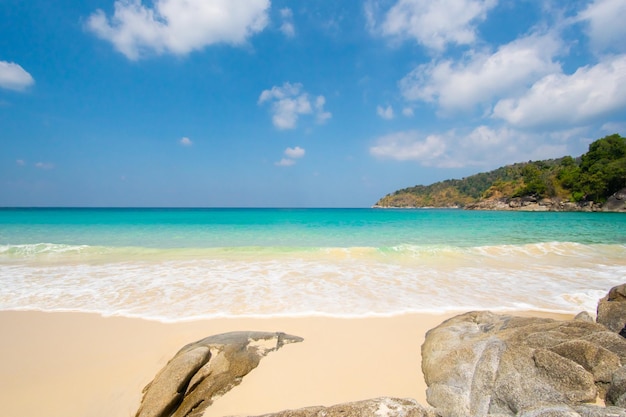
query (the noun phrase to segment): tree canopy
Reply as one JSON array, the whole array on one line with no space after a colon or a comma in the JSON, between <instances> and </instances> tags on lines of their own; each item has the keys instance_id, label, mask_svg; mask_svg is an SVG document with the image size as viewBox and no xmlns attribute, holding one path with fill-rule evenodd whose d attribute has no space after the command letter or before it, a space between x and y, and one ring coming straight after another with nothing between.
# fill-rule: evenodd
<instances>
[{"instance_id":1,"label":"tree canopy","mask_svg":"<svg viewBox=\"0 0 626 417\"><path fill-rule=\"evenodd\" d=\"M617 133L597 140L590 144L588 152L577 158L567 156L557 159L525 162L508 165L486 173L481 173L464 178L447 180L426 186L418 185L393 192L379 200L375 205L383 207L437 207L464 206L484 199L522 197L530 196L538 198L559 198L564 200L577 202L586 201L603 202L614 193L626 187L626 139Z\"/></svg>"}]
</instances>

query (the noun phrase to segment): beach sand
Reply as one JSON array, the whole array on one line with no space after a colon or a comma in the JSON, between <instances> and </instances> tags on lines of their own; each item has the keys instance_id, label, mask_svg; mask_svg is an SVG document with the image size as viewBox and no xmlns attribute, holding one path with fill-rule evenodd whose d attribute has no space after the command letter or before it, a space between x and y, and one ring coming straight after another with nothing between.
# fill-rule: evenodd
<instances>
[{"instance_id":1,"label":"beach sand","mask_svg":"<svg viewBox=\"0 0 626 417\"><path fill-rule=\"evenodd\" d=\"M142 389L182 346L210 335L239 330L280 331L303 337L305 342L287 345L270 354L236 387L209 407L204 416L253 415L313 405L328 405L383 396L411 397L426 405L425 385L421 371L420 348L426 332L453 315L413 314L384 318L346 319L322 318L217 319L168 324L143 320L78 313L0 312L0 401L3 417L132 417L140 404ZM534 315L567 319L571 316L530 313Z\"/></svg>"}]
</instances>

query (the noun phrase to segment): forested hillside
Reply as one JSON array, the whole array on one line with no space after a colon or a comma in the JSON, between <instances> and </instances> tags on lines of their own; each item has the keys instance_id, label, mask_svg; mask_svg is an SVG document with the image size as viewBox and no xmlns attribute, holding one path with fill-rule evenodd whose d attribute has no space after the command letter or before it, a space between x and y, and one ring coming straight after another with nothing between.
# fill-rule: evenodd
<instances>
[{"instance_id":1,"label":"forested hillside","mask_svg":"<svg viewBox=\"0 0 626 417\"><path fill-rule=\"evenodd\" d=\"M486 200L505 199L531 197L535 199L556 199L563 201L582 203L586 202L603 203L613 194L626 187L626 139L617 133L597 140L590 145L588 152L577 158L567 156L557 159L525 162L508 165L486 173L481 173L461 179L453 179L435 183L427 186L418 185L396 191L381 198L374 207L463 207Z\"/></svg>"}]
</instances>

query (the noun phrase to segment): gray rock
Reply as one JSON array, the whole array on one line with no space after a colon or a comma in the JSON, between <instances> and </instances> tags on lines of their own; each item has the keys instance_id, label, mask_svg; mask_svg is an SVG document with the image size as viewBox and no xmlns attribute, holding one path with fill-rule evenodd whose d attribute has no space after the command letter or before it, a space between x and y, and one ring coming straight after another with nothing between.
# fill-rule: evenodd
<instances>
[{"instance_id":1,"label":"gray rock","mask_svg":"<svg viewBox=\"0 0 626 417\"><path fill-rule=\"evenodd\" d=\"M618 407L612 406L603 407L595 405L587 404L583 405L574 406L575 411L582 417L626 417L626 409Z\"/></svg>"},{"instance_id":2,"label":"gray rock","mask_svg":"<svg viewBox=\"0 0 626 417\"><path fill-rule=\"evenodd\" d=\"M187 345L178 352L143 390L144 396L135 417L199 417L214 399L239 384L242 378L258 365L262 357L288 343L301 342L302 338L281 333L251 332L232 332L209 337Z\"/></svg>"},{"instance_id":3,"label":"gray rock","mask_svg":"<svg viewBox=\"0 0 626 417\"><path fill-rule=\"evenodd\" d=\"M565 405L555 405L553 406L537 407L526 410L518 415L520 417L580 417L580 414L570 407Z\"/></svg>"},{"instance_id":4,"label":"gray rock","mask_svg":"<svg viewBox=\"0 0 626 417\"><path fill-rule=\"evenodd\" d=\"M613 375L620 367L626 351L626 340L598 324L581 320L561 321L539 318L498 315L488 312L471 312L450 319L428 332L422 347L422 368L427 385L427 401L446 417L463 416L481 416L497 414L526 416L579 415L575 407L595 401L598 395L602 396L613 381Z\"/></svg>"},{"instance_id":5,"label":"gray rock","mask_svg":"<svg viewBox=\"0 0 626 417\"><path fill-rule=\"evenodd\" d=\"M607 393L606 398L606 403L609 404L624 408L626 407L626 366L619 368L612 376L612 381Z\"/></svg>"},{"instance_id":6,"label":"gray rock","mask_svg":"<svg viewBox=\"0 0 626 417\"><path fill-rule=\"evenodd\" d=\"M595 333L587 335L581 337L581 340L587 340L592 342L614 353L619 357L622 364L626 364L626 346L624 343L625 339L618 334L607 330L607 331L599 333Z\"/></svg>"},{"instance_id":7,"label":"gray rock","mask_svg":"<svg viewBox=\"0 0 626 417\"><path fill-rule=\"evenodd\" d=\"M607 199L606 203L602 206L604 211L626 211L626 188L623 188L615 193Z\"/></svg>"},{"instance_id":8,"label":"gray rock","mask_svg":"<svg viewBox=\"0 0 626 417\"><path fill-rule=\"evenodd\" d=\"M310 407L294 410L288 410L264 415L263 417L440 417L436 410L421 405L412 399L403 399L383 397L383 398L372 399L350 403L346 403L329 407Z\"/></svg>"},{"instance_id":9,"label":"gray rock","mask_svg":"<svg viewBox=\"0 0 626 417\"><path fill-rule=\"evenodd\" d=\"M593 316L588 312L586 311L585 311L578 313L574 318L574 320L577 320L591 322L595 322L595 320Z\"/></svg>"},{"instance_id":10,"label":"gray rock","mask_svg":"<svg viewBox=\"0 0 626 417\"><path fill-rule=\"evenodd\" d=\"M618 369L621 365L619 357L614 353L590 341L578 339L565 342L550 348L551 351L580 365L587 371L593 375L595 382L599 382L610 383L611 381L613 372Z\"/></svg>"},{"instance_id":11,"label":"gray rock","mask_svg":"<svg viewBox=\"0 0 626 417\"><path fill-rule=\"evenodd\" d=\"M626 417L626 410L618 407L604 407L593 405L586 405L571 406L562 405L539 407L526 411L518 415L517 417Z\"/></svg>"},{"instance_id":12,"label":"gray rock","mask_svg":"<svg viewBox=\"0 0 626 417\"><path fill-rule=\"evenodd\" d=\"M612 288L605 297L599 300L597 308L597 322L604 325L613 331L619 333L624 327L626 323L626 283Z\"/></svg>"}]
</instances>

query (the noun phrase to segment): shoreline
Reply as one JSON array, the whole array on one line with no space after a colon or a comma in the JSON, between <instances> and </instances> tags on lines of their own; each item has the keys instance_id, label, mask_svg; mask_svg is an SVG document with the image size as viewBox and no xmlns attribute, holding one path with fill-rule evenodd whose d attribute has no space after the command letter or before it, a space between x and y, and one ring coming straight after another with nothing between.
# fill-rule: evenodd
<instances>
[{"instance_id":1,"label":"shoreline","mask_svg":"<svg viewBox=\"0 0 626 417\"><path fill-rule=\"evenodd\" d=\"M8 417L32 417L44 415L48 417L132 417L139 406L143 388L182 346L210 335L240 330L279 331L302 337L304 342L286 346L262 359L258 367L245 377L241 384L213 403L204 414L208 417L227 415L252 415L317 405L329 405L384 396L409 397L425 405L425 384L421 370L421 346L426 332L457 313L441 314L410 314L388 317L348 318L310 317L284 318L227 318L168 323L121 317L103 317L98 314L66 312L1 311L0 326L3 336L0 360L0 400L3 405L3 414ZM506 314L525 315L569 319L574 315L540 312L518 311Z\"/></svg>"}]
</instances>

